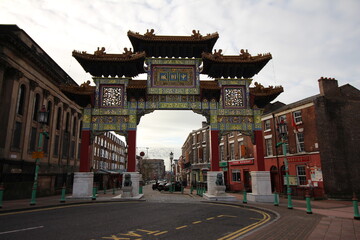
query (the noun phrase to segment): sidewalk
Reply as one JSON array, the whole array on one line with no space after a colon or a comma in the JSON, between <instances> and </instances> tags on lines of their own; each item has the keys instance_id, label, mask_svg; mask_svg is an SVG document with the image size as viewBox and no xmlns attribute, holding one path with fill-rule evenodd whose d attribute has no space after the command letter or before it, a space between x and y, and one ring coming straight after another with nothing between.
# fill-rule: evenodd
<instances>
[{"instance_id":1,"label":"sidewalk","mask_svg":"<svg viewBox=\"0 0 360 240\"><path fill-rule=\"evenodd\" d=\"M254 232L242 239L252 240L265 239L292 239L325 240L340 239L353 240L360 239L360 220L354 220L354 215L352 201L323 200L311 201L312 210L313 214L306 214L306 204L305 200L292 200L293 205L293 209L287 209L287 199L283 198L280 198L279 206L275 206L271 203L258 203L248 202L247 205L260 207L263 208L278 212L280 217L277 221L265 227ZM231 194L238 198L242 202L243 200L243 194Z\"/></svg>"},{"instance_id":2,"label":"sidewalk","mask_svg":"<svg viewBox=\"0 0 360 240\"><path fill-rule=\"evenodd\" d=\"M280 198L279 206L275 206L271 203L261 203L249 202L245 204L242 203L244 195L240 194L231 194L239 200L235 204L242 204L246 206L267 209L278 213L279 217L276 221L254 231L242 238L248 240L259 240L302 239L314 240L325 239L345 239L347 240L360 239L360 220L354 220L352 201L319 200L311 202L313 214L306 214L306 204L304 200L293 200L293 210L287 209L287 199ZM117 189L114 195L112 188L105 193L99 190L96 201L89 199L75 199L67 198L65 203L60 203L60 196L40 197L36 199L36 205L30 207L30 199L3 201L3 205L0 209L0 214L11 211L34 209L55 206L63 206L71 204L76 204L93 202L114 201L125 201L115 197L121 195L121 190ZM196 196L195 190L191 196L189 189L185 189L184 194L200 200L203 198Z\"/></svg>"}]
</instances>

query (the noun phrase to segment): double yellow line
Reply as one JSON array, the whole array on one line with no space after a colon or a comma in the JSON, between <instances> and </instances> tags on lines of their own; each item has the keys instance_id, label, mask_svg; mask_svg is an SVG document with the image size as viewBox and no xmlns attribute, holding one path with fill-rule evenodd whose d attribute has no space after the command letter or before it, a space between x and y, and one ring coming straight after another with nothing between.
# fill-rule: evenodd
<instances>
[{"instance_id":1,"label":"double yellow line","mask_svg":"<svg viewBox=\"0 0 360 240\"><path fill-rule=\"evenodd\" d=\"M259 213L264 217L258 221L243 228L229 234L221 238L217 239L218 240L231 240L236 238L258 227L264 224L269 221L270 221L271 218L269 214L263 211L253 209L249 209L247 210L254 211Z\"/></svg>"}]
</instances>

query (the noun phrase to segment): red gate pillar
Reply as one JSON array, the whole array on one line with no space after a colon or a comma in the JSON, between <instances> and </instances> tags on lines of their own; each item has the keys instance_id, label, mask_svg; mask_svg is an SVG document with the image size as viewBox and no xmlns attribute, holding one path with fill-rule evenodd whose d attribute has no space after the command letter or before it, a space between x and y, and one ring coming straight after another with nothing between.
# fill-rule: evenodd
<instances>
[{"instance_id":1,"label":"red gate pillar","mask_svg":"<svg viewBox=\"0 0 360 240\"><path fill-rule=\"evenodd\" d=\"M210 133L210 145L211 143L210 149L211 155L210 153L211 169L209 170L214 171L220 171L219 164L219 137L218 139L219 134L219 130L211 130Z\"/></svg>"},{"instance_id":2,"label":"red gate pillar","mask_svg":"<svg viewBox=\"0 0 360 240\"><path fill-rule=\"evenodd\" d=\"M135 172L136 170L136 134L136 130L129 130L128 133L127 146L128 144L128 165L127 172Z\"/></svg>"},{"instance_id":3,"label":"red gate pillar","mask_svg":"<svg viewBox=\"0 0 360 240\"><path fill-rule=\"evenodd\" d=\"M91 142L90 138L91 134L90 130L82 130L81 141L81 149L80 162L79 171L82 172L90 172L90 158L91 146Z\"/></svg>"},{"instance_id":4,"label":"red gate pillar","mask_svg":"<svg viewBox=\"0 0 360 240\"><path fill-rule=\"evenodd\" d=\"M260 130L255 130L254 133L255 140L254 151L254 157L256 161L257 165L257 171L265 171L264 155L263 136L262 131Z\"/></svg>"}]
</instances>

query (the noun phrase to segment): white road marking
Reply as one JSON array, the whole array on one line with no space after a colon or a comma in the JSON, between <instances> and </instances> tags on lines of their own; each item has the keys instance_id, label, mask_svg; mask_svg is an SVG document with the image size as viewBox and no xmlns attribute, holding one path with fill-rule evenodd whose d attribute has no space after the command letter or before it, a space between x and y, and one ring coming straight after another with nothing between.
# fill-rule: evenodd
<instances>
[{"instance_id":1,"label":"white road marking","mask_svg":"<svg viewBox=\"0 0 360 240\"><path fill-rule=\"evenodd\" d=\"M32 230L42 228L45 226L36 226L38 227L33 227L21 229L9 231L4 232L0 232L0 235L5 234L13 233L18 232Z\"/></svg>"}]
</instances>

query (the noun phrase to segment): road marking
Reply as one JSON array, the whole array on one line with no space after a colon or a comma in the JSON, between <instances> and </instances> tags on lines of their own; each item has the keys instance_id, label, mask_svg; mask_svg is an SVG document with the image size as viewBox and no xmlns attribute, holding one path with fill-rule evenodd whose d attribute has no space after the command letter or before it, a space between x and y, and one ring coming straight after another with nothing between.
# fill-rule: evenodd
<instances>
[{"instance_id":1,"label":"road marking","mask_svg":"<svg viewBox=\"0 0 360 240\"><path fill-rule=\"evenodd\" d=\"M222 218L220 217L225 217L236 218L236 216L228 215L219 215L216 217Z\"/></svg>"},{"instance_id":2,"label":"road marking","mask_svg":"<svg viewBox=\"0 0 360 240\"><path fill-rule=\"evenodd\" d=\"M177 230L188 227L188 225L184 225L176 228Z\"/></svg>"},{"instance_id":3,"label":"road marking","mask_svg":"<svg viewBox=\"0 0 360 240\"><path fill-rule=\"evenodd\" d=\"M196 222L192 222L192 224L197 224L203 222L201 221L194 221Z\"/></svg>"},{"instance_id":4,"label":"road marking","mask_svg":"<svg viewBox=\"0 0 360 240\"><path fill-rule=\"evenodd\" d=\"M140 237L143 236L136 233L133 231L129 231L129 232L125 234L121 234L119 235L130 236Z\"/></svg>"},{"instance_id":5,"label":"road marking","mask_svg":"<svg viewBox=\"0 0 360 240\"><path fill-rule=\"evenodd\" d=\"M265 212L258 210L252 209L248 209L248 210L257 212L261 214L262 214L263 218L257 222L256 222L245 227L227 235L223 237L218 239L219 240L231 240L236 238L250 231L251 230L256 228L264 224L270 220L271 218L269 214Z\"/></svg>"},{"instance_id":6,"label":"road marking","mask_svg":"<svg viewBox=\"0 0 360 240\"><path fill-rule=\"evenodd\" d=\"M164 234L168 232L169 231L165 231L161 232L160 232L153 235L156 236Z\"/></svg>"},{"instance_id":7,"label":"road marking","mask_svg":"<svg viewBox=\"0 0 360 240\"><path fill-rule=\"evenodd\" d=\"M0 235L5 234L13 233L18 232L31 230L43 228L45 226L36 226L38 227L33 227L21 229L13 230L4 232L0 232Z\"/></svg>"},{"instance_id":8,"label":"road marking","mask_svg":"<svg viewBox=\"0 0 360 240\"><path fill-rule=\"evenodd\" d=\"M216 218L214 217L210 217L205 220L212 220Z\"/></svg>"},{"instance_id":9,"label":"road marking","mask_svg":"<svg viewBox=\"0 0 360 240\"><path fill-rule=\"evenodd\" d=\"M140 203L138 202L131 201L125 202L126 201L116 202L112 201L114 202L110 202L96 203L97 202L82 204L76 204L66 205L54 207L50 207L37 209L27 210L12 212L4 213L0 213L0 216L14 215L18 214L27 213L38 212L51 210L58 209L68 208L72 207L85 206L96 204L102 205L107 204L112 204L117 203L115 204L122 203Z\"/></svg>"},{"instance_id":10,"label":"road marking","mask_svg":"<svg viewBox=\"0 0 360 240\"><path fill-rule=\"evenodd\" d=\"M130 238L124 238L115 236L117 235L113 235L110 237L101 237L104 239L119 240L130 240Z\"/></svg>"},{"instance_id":11,"label":"road marking","mask_svg":"<svg viewBox=\"0 0 360 240\"><path fill-rule=\"evenodd\" d=\"M145 232L149 235L154 234L159 232L159 230L153 231L141 229L137 229L137 231L140 231ZM139 236L141 236L140 234Z\"/></svg>"}]
</instances>

